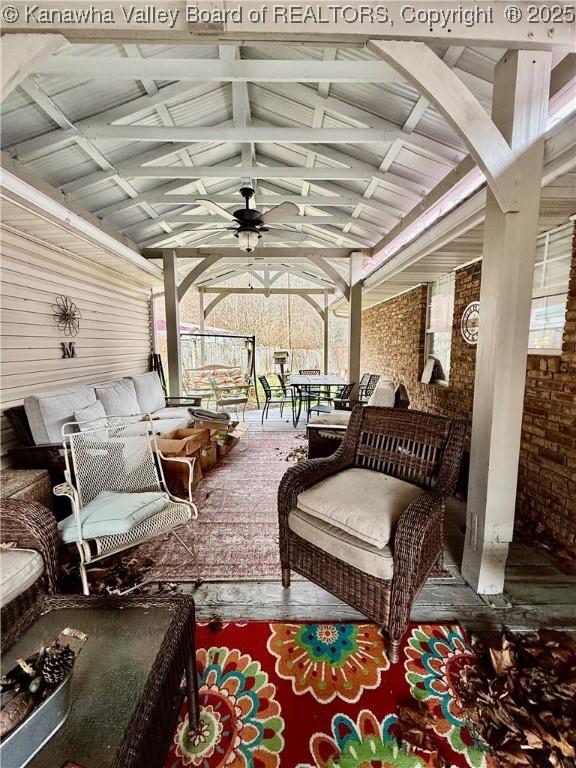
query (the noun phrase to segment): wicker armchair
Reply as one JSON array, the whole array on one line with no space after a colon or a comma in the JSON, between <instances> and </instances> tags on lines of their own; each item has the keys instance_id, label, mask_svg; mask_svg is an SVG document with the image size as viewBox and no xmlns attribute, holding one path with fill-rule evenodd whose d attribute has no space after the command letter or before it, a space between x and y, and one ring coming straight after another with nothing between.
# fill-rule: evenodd
<instances>
[{"instance_id":1,"label":"wicker armchair","mask_svg":"<svg viewBox=\"0 0 576 768\"><path fill-rule=\"evenodd\" d=\"M346 602L383 627L388 632L390 661L397 662L402 638L408 627L411 608L417 594L442 554L444 503L454 490L461 460L465 430L462 423L422 412L358 406L353 411L345 439L339 449L330 457L305 461L289 469L281 481L278 494L282 580L284 588L290 585L290 571L294 570ZM376 471L422 488L426 492L416 496L401 513L393 531L390 546L392 558L391 577L386 580L369 574L333 555L294 532L290 526L290 514L297 509L299 493L344 470L355 468Z\"/></svg>"},{"instance_id":2,"label":"wicker armchair","mask_svg":"<svg viewBox=\"0 0 576 768\"><path fill-rule=\"evenodd\" d=\"M39 604L38 598L43 594L56 592L57 583L57 551L61 541L53 513L38 502L9 499L2 499L0 541L3 545L15 542L19 548L36 550L43 556L45 571L34 584L5 606L1 610L2 642L3 649L7 650L27 627L35 620Z\"/></svg>"}]
</instances>

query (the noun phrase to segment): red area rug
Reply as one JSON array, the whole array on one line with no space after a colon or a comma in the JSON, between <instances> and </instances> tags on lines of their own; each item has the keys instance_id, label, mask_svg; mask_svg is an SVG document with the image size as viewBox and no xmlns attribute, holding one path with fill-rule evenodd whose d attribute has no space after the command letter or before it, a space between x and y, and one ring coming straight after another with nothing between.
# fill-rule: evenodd
<instances>
[{"instance_id":1,"label":"red area rug","mask_svg":"<svg viewBox=\"0 0 576 768\"><path fill-rule=\"evenodd\" d=\"M429 768L440 765L480 768L492 768L495 764L487 746L476 738L463 721L458 690L461 672L475 663L475 656L459 626L413 625L405 638L399 663L391 667L379 628L368 623L316 624L251 622L226 624L216 630L200 622L196 633L198 670L200 678L201 728L190 741L185 703L164 768L199 766L206 768L382 768L395 765L404 768ZM426 750L405 740L396 715L398 707L417 700L433 719Z\"/></svg>"}]
</instances>

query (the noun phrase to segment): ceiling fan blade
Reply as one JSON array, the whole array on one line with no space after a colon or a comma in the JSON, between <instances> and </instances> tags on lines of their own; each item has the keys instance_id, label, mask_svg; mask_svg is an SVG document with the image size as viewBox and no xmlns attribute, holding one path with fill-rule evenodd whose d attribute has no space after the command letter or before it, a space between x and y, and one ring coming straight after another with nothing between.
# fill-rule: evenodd
<instances>
[{"instance_id":1,"label":"ceiling fan blade","mask_svg":"<svg viewBox=\"0 0 576 768\"><path fill-rule=\"evenodd\" d=\"M236 220L233 214L216 203L212 201L205 199L197 199L196 202L197 204L201 205L208 210L222 217L232 221L236 221Z\"/></svg>"},{"instance_id":2,"label":"ceiling fan blade","mask_svg":"<svg viewBox=\"0 0 576 768\"><path fill-rule=\"evenodd\" d=\"M289 202L285 202L269 210L260 217L264 223L281 222L283 219L299 215L299 208L296 204Z\"/></svg>"}]
</instances>

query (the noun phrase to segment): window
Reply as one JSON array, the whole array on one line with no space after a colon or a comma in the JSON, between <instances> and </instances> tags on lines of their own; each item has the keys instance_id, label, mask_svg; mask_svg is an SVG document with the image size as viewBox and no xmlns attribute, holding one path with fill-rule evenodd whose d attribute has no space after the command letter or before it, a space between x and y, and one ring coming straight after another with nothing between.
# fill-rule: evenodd
<instances>
[{"instance_id":1,"label":"window","mask_svg":"<svg viewBox=\"0 0 576 768\"><path fill-rule=\"evenodd\" d=\"M450 361L454 300L454 272L440 278L428 285L428 301L426 335L426 352L427 358L434 358L436 362L429 381L439 383L448 383L450 367Z\"/></svg>"},{"instance_id":2,"label":"window","mask_svg":"<svg viewBox=\"0 0 576 768\"><path fill-rule=\"evenodd\" d=\"M563 331L564 327L571 258L573 226L570 222L538 237L530 323L529 352L539 354L556 354L561 352Z\"/></svg>"}]
</instances>

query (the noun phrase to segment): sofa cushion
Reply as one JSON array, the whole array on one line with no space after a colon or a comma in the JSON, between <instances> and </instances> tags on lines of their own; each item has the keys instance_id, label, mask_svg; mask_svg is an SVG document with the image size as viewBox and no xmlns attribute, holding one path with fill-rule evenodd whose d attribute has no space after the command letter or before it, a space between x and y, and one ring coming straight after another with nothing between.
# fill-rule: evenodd
<instances>
[{"instance_id":1,"label":"sofa cushion","mask_svg":"<svg viewBox=\"0 0 576 768\"><path fill-rule=\"evenodd\" d=\"M288 523L289 527L294 533L322 550L365 573L384 580L391 580L393 576L393 556L390 547L376 548L332 525L296 509L289 514Z\"/></svg>"},{"instance_id":2,"label":"sofa cushion","mask_svg":"<svg viewBox=\"0 0 576 768\"><path fill-rule=\"evenodd\" d=\"M158 436L179 429L189 427L189 419L154 419L151 421L144 419L134 423L128 424L124 424L125 428L124 435L129 436L136 436L150 434ZM111 426L120 426L120 419L110 418Z\"/></svg>"},{"instance_id":3,"label":"sofa cushion","mask_svg":"<svg viewBox=\"0 0 576 768\"><path fill-rule=\"evenodd\" d=\"M81 409L74 412L74 417L78 425L78 429L81 431L91 430L99 428L104 428L108 426L108 420L103 406L101 402L97 400L95 402Z\"/></svg>"},{"instance_id":4,"label":"sofa cushion","mask_svg":"<svg viewBox=\"0 0 576 768\"><path fill-rule=\"evenodd\" d=\"M185 420L190 423L192 417L187 406L177 406L173 407L163 407L151 413L154 420L159 419L172 419Z\"/></svg>"},{"instance_id":5,"label":"sofa cushion","mask_svg":"<svg viewBox=\"0 0 576 768\"><path fill-rule=\"evenodd\" d=\"M16 548L0 551L0 607L4 607L34 584L44 571L44 561L39 552L29 549L20 549Z\"/></svg>"},{"instance_id":6,"label":"sofa cushion","mask_svg":"<svg viewBox=\"0 0 576 768\"><path fill-rule=\"evenodd\" d=\"M151 414L158 410L164 409L165 405L165 396L160 379L156 371L140 374L131 377L141 412Z\"/></svg>"},{"instance_id":7,"label":"sofa cushion","mask_svg":"<svg viewBox=\"0 0 576 768\"><path fill-rule=\"evenodd\" d=\"M82 533L85 540L102 536L120 534L127 532L150 517L162 511L170 501L167 493L159 492L131 493L119 493L108 491L103 491L88 504L81 509ZM57 523L62 538L65 543L70 543L76 541L78 537L78 530L74 514Z\"/></svg>"},{"instance_id":8,"label":"sofa cushion","mask_svg":"<svg viewBox=\"0 0 576 768\"><path fill-rule=\"evenodd\" d=\"M75 421L74 412L95 402L96 398L94 388L86 386L77 386L61 390L33 395L25 398L24 405L33 438L36 444L57 443L62 443L62 427L65 423Z\"/></svg>"},{"instance_id":9,"label":"sofa cushion","mask_svg":"<svg viewBox=\"0 0 576 768\"><path fill-rule=\"evenodd\" d=\"M394 407L395 401L396 386L393 380L382 377L378 382L372 394L368 400L367 405L375 407Z\"/></svg>"},{"instance_id":10,"label":"sofa cushion","mask_svg":"<svg viewBox=\"0 0 576 768\"><path fill-rule=\"evenodd\" d=\"M297 507L304 512L327 522L356 537L378 548L384 548L392 538L395 526L400 516L413 499L423 494L422 489L404 481L375 471L359 468L349 468L320 482L298 495Z\"/></svg>"},{"instance_id":11,"label":"sofa cushion","mask_svg":"<svg viewBox=\"0 0 576 768\"><path fill-rule=\"evenodd\" d=\"M134 384L130 379L122 379L110 383L104 386L96 385L95 389L96 397L101 401L107 416L125 417L142 413L136 395Z\"/></svg>"}]
</instances>

